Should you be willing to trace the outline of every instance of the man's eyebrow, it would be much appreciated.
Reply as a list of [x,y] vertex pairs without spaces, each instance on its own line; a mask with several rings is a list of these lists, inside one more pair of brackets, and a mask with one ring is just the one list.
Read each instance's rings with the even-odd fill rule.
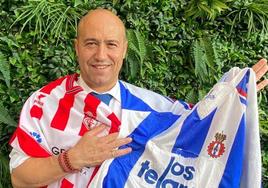
[[87,38],[82,42],[87,43],[85,42],[90,42],[94,41],[97,42],[98,40],[94,38]]
[[105,40],[105,42],[110,43],[120,43],[119,40],[115,40],[111,39],[109,40]]
[[[83,41],[84,43],[89,42],[93,42],[91,41],[95,42],[99,42],[100,41],[95,38],[87,38]],[[113,39],[107,39],[109,40],[105,40],[104,42],[108,43],[112,42],[110,43],[120,43],[119,40]]]

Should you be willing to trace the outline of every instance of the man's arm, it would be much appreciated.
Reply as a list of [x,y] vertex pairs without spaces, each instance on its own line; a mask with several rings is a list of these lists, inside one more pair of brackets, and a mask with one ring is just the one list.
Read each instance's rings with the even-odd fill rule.
[[[105,125],[101,125],[84,134],[78,142],[74,147],[68,150],[68,156],[71,166],[76,169],[80,170],[84,167],[90,167],[99,165],[105,160],[110,158],[117,157],[130,153],[132,148],[128,148],[117,150],[117,148],[123,145],[130,143],[132,139],[130,138],[117,138],[119,133],[113,133],[106,136],[101,137],[97,136],[105,130]],[[30,158],[13,170],[11,175],[12,183],[15,188],[24,187],[30,188],[31,187],[40,187],[45,186],[54,182],[58,180],[68,174],[60,167],[57,156],[53,156],[45,158]]]
[[31,187],[41,187],[49,184],[61,178],[67,174],[60,167],[56,156],[50,156],[52,157],[42,158],[30,158],[28,159],[23,163],[12,171],[11,178],[12,184],[14,188]]

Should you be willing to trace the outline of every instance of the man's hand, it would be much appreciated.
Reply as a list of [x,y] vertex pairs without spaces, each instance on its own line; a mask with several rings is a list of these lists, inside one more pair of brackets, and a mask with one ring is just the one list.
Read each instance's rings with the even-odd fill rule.
[[[258,82],[265,74],[268,70],[268,66],[267,61],[266,59],[262,59],[258,61],[252,68],[254,71],[256,75],[256,81]],[[266,79],[264,80],[259,83],[257,83],[257,91],[259,91],[264,88],[264,87],[268,85],[268,79]]]
[[[80,169],[86,166],[90,167],[93,166],[100,165],[104,160],[124,155],[131,152],[131,148],[117,149],[119,147],[126,144],[130,143],[132,139],[130,138],[117,138],[118,133],[110,134],[106,136],[100,137],[99,134],[103,132],[107,126],[101,125],[84,134],[74,147],[69,150],[68,153],[69,161],[74,169]],[[30,158],[13,170],[11,175],[13,187],[43,187],[54,182],[67,175],[62,169],[58,161],[58,156],[51,156],[46,158]],[[39,168],[42,167],[42,170]]]
[[97,136],[104,131],[106,126],[105,125],[101,125],[84,134],[75,146],[68,151],[70,162],[75,169],[81,169],[86,166],[89,167],[100,165],[103,161],[107,159],[121,156],[127,154],[131,152],[131,148],[117,149],[119,147],[128,144],[133,140],[130,138],[117,138],[119,133],[113,133],[106,136],[101,137]]

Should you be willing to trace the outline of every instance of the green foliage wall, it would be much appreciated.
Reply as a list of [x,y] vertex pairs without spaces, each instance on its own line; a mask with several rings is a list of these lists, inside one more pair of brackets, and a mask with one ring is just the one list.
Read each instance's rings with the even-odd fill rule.
[[[8,157],[9,149],[7,144],[8,140],[15,128],[22,105],[31,93],[50,81],[60,76],[78,71],[75,54],[73,48],[73,40],[76,34],[76,26],[78,19],[90,9],[97,7],[103,7],[111,9],[121,17],[128,29],[129,45],[129,51],[121,74],[121,78],[135,84],[175,98],[179,98],[194,103],[204,96],[204,95],[224,72],[234,66],[244,67],[253,65],[262,57],[268,58],[268,0],[189,0],[149,0],[145,1],[135,0],[92,1],[88,0],[0,0],[0,104],[0,187],[10,187],[8,167]],[[263,186],[268,188],[268,90],[264,89],[259,95],[260,116],[263,159]]]

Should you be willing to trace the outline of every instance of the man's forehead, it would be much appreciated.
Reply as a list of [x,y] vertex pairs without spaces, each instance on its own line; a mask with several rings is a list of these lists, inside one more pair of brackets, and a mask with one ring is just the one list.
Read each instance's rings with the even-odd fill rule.
[[83,40],[96,40],[101,41],[99,40],[106,41],[112,41],[110,40],[119,41],[123,41],[125,36],[123,31],[115,27],[109,27],[109,25],[104,25],[106,26],[102,27],[100,25],[96,27],[92,25],[87,26],[89,27],[85,27],[85,29],[82,28],[79,35],[79,38]]
[[99,33],[97,32],[102,32],[102,34],[108,35],[112,36],[114,33],[115,37],[117,35],[123,35],[124,38],[125,36],[125,27],[123,23],[120,18],[111,12],[107,10],[103,9],[98,9],[91,11],[85,16],[80,20],[78,27],[78,36],[82,34],[89,33],[94,34],[92,35]]

